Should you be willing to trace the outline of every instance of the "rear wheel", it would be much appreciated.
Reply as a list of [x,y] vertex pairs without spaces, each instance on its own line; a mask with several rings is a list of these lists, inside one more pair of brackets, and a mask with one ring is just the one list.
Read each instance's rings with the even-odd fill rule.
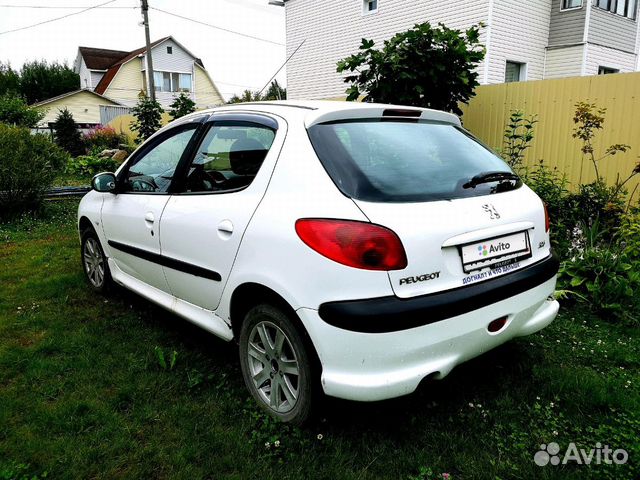
[[111,285],[111,277],[106,256],[101,246],[98,236],[92,228],[88,228],[81,234],[81,258],[84,272],[87,280],[92,289],[98,292],[103,293],[107,291]]
[[312,407],[315,402],[312,371],[312,356],[303,338],[294,324],[282,310],[269,304],[260,304],[249,311],[246,315],[240,331],[240,359],[243,376],[247,387],[260,406],[273,416],[284,422],[300,425],[310,418]]

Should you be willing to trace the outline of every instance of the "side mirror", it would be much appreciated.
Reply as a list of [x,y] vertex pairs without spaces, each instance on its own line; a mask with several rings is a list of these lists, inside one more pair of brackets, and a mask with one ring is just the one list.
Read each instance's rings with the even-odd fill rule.
[[117,185],[115,174],[110,172],[104,172],[98,174],[94,176],[91,182],[91,186],[93,190],[100,192],[107,193],[116,193],[116,183]]

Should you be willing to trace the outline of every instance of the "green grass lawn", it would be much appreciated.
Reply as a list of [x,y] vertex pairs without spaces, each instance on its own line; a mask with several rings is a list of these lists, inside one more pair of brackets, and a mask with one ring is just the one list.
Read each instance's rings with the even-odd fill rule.
[[[82,276],[74,218],[77,201],[67,200],[48,204],[43,220],[26,219],[0,226],[0,479],[11,478],[259,478],[392,478],[415,479],[439,478],[444,471],[454,479],[489,478],[605,478],[628,479],[640,477],[640,336],[637,330],[615,325],[573,307],[565,307],[556,322],[539,334],[513,341],[454,370],[446,379],[425,384],[417,393],[401,399],[370,404],[328,400],[316,423],[301,430],[277,424],[257,410],[243,385],[234,347],[121,289],[107,298],[91,293]],[[564,450],[570,441],[590,451],[598,442],[629,451],[627,465],[594,465],[538,466],[532,461],[541,444],[556,441]],[[174,368],[161,368],[157,352],[163,352],[167,365],[174,358]]]

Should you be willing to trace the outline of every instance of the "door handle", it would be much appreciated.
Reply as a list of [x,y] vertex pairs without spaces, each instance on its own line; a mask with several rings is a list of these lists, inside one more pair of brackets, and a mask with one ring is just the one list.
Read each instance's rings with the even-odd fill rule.
[[145,221],[148,222],[153,223],[155,219],[153,213],[151,212],[147,212],[145,215]]
[[219,223],[217,227],[218,231],[223,232],[230,234],[233,232],[233,225],[231,221],[229,220],[224,220]]

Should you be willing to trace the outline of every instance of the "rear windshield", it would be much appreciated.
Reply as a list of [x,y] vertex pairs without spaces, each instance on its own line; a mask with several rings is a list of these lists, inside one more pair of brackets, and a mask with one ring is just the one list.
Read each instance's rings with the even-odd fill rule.
[[449,124],[420,121],[389,121],[377,119],[334,122],[315,125],[308,130],[311,141],[320,161],[343,194],[356,199],[375,202],[414,202],[451,199],[491,194],[520,187],[521,182],[488,182],[469,187],[468,183],[474,176],[488,172],[512,172],[505,162],[459,127]]

